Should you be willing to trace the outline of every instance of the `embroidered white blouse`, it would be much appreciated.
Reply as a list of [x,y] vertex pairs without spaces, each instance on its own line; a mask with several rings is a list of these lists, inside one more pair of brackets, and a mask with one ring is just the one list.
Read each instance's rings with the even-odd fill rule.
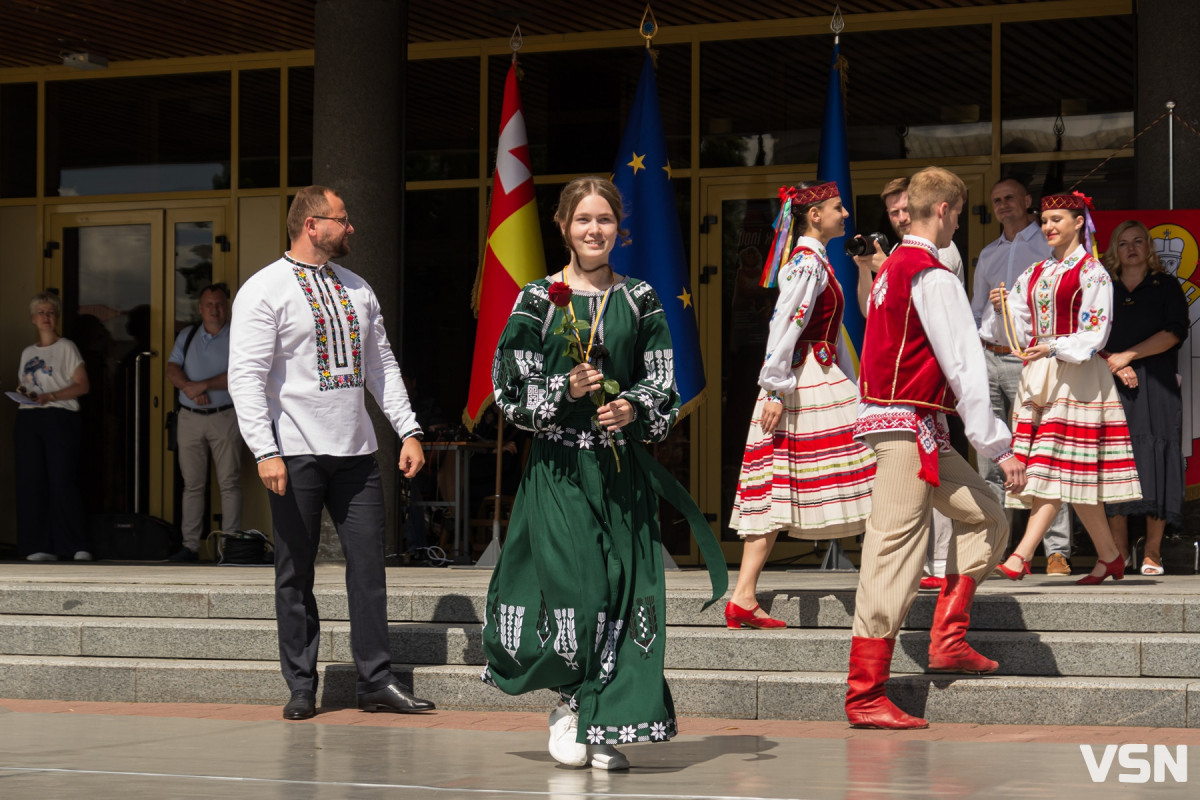
[[[799,252],[780,270],[778,278],[779,293],[770,322],[765,358],[757,383],[766,391],[789,392],[795,389],[796,381],[792,366],[792,356],[797,342],[811,318],[811,312],[817,300],[829,285],[828,259],[824,245],[817,239],[801,235],[793,247],[805,247],[814,252]],[[838,364],[842,372],[853,380],[856,374],[840,333],[837,338]]]
[[[1066,363],[1083,363],[1104,347],[1111,331],[1111,314],[1113,302],[1113,289],[1110,276],[1102,264],[1093,259],[1083,267],[1080,277],[1081,306],[1078,318],[1073,321],[1071,334],[1044,341],[1052,345],[1054,357]],[[1056,306],[1055,293],[1060,277],[1075,267],[1087,253],[1081,244],[1061,262],[1048,258],[1034,288],[1036,313],[1030,309],[1027,300],[1029,286],[1036,264],[1026,269],[1007,294],[1006,301],[1020,346],[1025,347],[1034,336],[1053,337]],[[980,326],[982,335],[994,341],[1006,342],[1002,318],[997,313]]]

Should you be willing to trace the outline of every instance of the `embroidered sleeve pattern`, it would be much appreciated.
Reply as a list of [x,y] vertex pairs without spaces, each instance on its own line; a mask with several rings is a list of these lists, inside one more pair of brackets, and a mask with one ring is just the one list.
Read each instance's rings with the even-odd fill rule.
[[1074,332],[1069,335],[1060,337],[1054,341],[1054,356],[1065,363],[1081,363],[1091,358],[1106,345],[1111,328],[1113,289],[1109,274],[1101,263],[1087,256],[1080,274],[1080,309],[1074,323]]
[[321,391],[348,388],[357,388],[363,386],[359,320],[353,305],[340,278],[327,266],[313,272],[313,279],[309,277],[307,269],[295,266],[293,271],[313,313],[315,331],[319,387]]
[[792,359],[794,349],[811,316],[810,312],[829,280],[824,266],[814,254],[802,251],[791,261],[779,280],[779,295],[771,318],[765,358],[757,381],[761,387],[768,390],[789,391],[795,388]]
[[542,288],[531,284],[522,291],[501,337],[493,365],[493,380],[496,404],[508,420],[519,427],[533,431],[543,431],[561,420],[566,413],[567,373],[546,375],[544,371],[545,358],[541,350],[543,338],[553,316],[548,298],[540,298],[530,290]]
[[648,442],[662,441],[667,437],[678,415],[679,397],[676,388],[674,374],[674,359],[668,324],[660,302],[648,283],[643,283],[635,287],[636,297],[641,315],[637,339],[637,351],[642,354],[642,363],[634,375],[634,384],[619,395],[635,406],[634,418],[622,431],[631,438]]

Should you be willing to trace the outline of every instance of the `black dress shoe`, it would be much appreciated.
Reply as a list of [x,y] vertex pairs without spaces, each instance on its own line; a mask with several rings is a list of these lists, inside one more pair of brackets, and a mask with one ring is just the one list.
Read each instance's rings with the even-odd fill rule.
[[315,693],[305,690],[297,690],[292,692],[291,698],[288,703],[284,706],[282,714],[285,719],[292,720],[300,720],[312,718],[315,714]]
[[408,688],[398,683],[394,683],[379,690],[358,695],[358,707],[362,710],[370,712],[383,711],[399,713],[412,713],[432,710],[436,707],[433,702],[415,697]]
[[169,556],[168,560],[174,562],[190,562],[198,560],[198,552],[185,546],[178,551]]

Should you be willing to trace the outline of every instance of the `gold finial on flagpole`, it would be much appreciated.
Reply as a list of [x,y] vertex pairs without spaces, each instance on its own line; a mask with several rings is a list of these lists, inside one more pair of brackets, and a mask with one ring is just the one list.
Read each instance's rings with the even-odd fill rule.
[[652,11],[650,4],[648,2],[639,29],[639,33],[645,40],[645,45],[651,56],[654,66],[657,67],[657,59],[658,51],[651,48],[652,40],[658,32],[659,27]]
[[517,53],[523,45],[523,38],[520,29],[519,24],[517,24],[510,40],[510,46],[513,51],[512,61],[516,63],[517,57]]
[[647,4],[639,29],[640,33],[646,41],[646,48],[649,49],[653,38],[658,32],[658,25],[652,11],[650,4]]
[[831,22],[830,27],[835,36],[835,44],[837,44],[841,33],[845,26],[844,19],[840,10],[840,6],[835,4],[835,8]]

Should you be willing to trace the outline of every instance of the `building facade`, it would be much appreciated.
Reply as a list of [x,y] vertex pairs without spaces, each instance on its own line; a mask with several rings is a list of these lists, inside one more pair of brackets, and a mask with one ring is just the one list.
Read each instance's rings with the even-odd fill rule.
[[[142,0],[110,8],[95,0],[0,0],[0,45],[0,270],[7,282],[0,363],[13,365],[31,337],[26,301],[35,290],[56,288],[66,304],[64,330],[87,357],[94,390],[87,400],[89,511],[139,509],[171,520],[176,514],[174,464],[161,430],[173,396],[163,368],[177,331],[194,320],[199,289],[210,282],[240,283],[287,248],[284,220],[290,194],[313,181],[341,188],[357,230],[347,263],[378,288],[424,424],[458,425],[465,401],[475,325],[468,304],[484,240],[504,81],[519,23],[522,94],[548,267],[555,270],[565,258],[550,218],[560,186],[578,175],[610,172],[642,63],[641,2],[607,3],[602,19],[550,0],[531,1],[502,18],[483,0],[456,5],[365,0],[199,2],[182,9]],[[1014,2],[897,0],[842,4],[848,135],[858,230],[886,230],[878,192],[888,180],[934,163],[962,175],[971,192],[957,241],[968,265],[998,232],[986,196],[999,177],[1019,177],[1038,195],[1079,186],[1103,208],[1164,207],[1167,189],[1166,124],[1129,143],[1175,99],[1182,119],[1200,120],[1178,75],[1194,74],[1198,12],[1189,2],[1115,0]],[[728,518],[773,296],[756,286],[781,184],[814,177],[832,45],[829,7],[779,1],[741,12],[716,3],[652,3],[660,29],[654,40],[661,105],[709,384],[706,401],[657,453],[690,489],[720,532]],[[1200,204],[1193,163],[1199,142],[1176,130],[1175,206]],[[266,504],[253,469],[246,469],[246,524],[267,528]],[[680,561],[693,559],[685,527],[667,518],[663,538]],[[8,508],[19,456],[0,463],[0,504]],[[0,519],[0,543],[16,541],[11,514]],[[13,425],[14,408],[2,407],[0,425]]]

